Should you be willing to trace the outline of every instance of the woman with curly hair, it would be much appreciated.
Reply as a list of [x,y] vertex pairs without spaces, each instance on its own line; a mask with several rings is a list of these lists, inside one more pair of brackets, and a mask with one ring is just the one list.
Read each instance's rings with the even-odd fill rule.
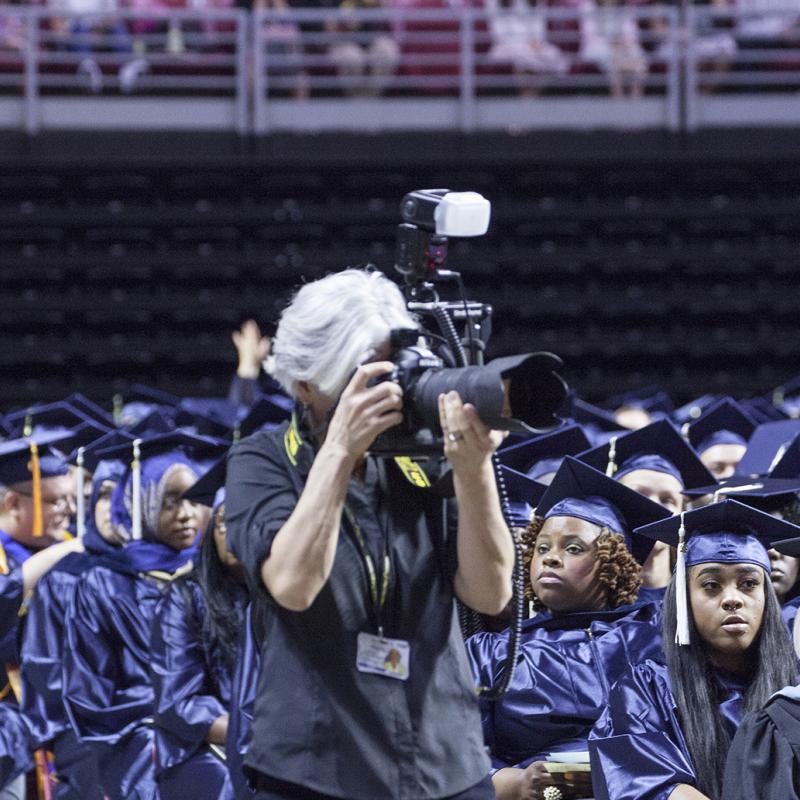
[[[588,734],[607,702],[609,688],[631,663],[660,652],[656,607],[651,603],[635,604],[641,583],[640,566],[650,550],[646,544],[631,541],[630,533],[635,526],[667,517],[668,510],[571,457],[567,457],[538,503],[535,515],[522,537],[527,576],[526,593],[538,613],[523,624],[521,647],[508,690],[498,701],[482,701],[483,732],[492,757],[497,798],[542,798],[545,787],[558,785],[545,766],[552,753],[586,752]],[[476,634],[466,642],[476,681],[484,688],[497,684],[507,668],[509,632]],[[568,796],[566,784],[559,784],[563,796]]]

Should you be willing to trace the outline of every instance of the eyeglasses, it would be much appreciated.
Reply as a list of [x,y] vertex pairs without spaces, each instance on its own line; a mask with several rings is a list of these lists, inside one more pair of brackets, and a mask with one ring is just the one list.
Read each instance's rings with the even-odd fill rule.
[[[77,510],[77,498],[73,495],[52,497],[42,496],[41,501],[43,506],[47,506],[54,514],[74,514]],[[17,494],[28,497],[33,497],[32,492],[16,489]]]

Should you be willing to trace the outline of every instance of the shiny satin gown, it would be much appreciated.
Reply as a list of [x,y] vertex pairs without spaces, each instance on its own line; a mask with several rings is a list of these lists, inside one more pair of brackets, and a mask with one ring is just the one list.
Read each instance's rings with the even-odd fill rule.
[[[599,612],[581,612],[554,616],[547,611],[524,623],[520,653],[508,691],[497,701],[482,701],[481,708],[485,741],[490,750],[494,770],[509,766],[524,767],[554,752],[586,751],[589,732],[606,705],[611,685],[634,663],[660,653],[659,614],[654,604],[646,603]],[[480,633],[467,640],[467,649],[475,679],[481,686],[488,687],[497,682],[506,659],[508,631],[501,633]]]
[[65,637],[65,623],[68,607],[81,573],[91,565],[92,557],[90,552],[68,555],[40,580],[28,609],[22,650],[23,656],[21,671],[23,696],[21,707],[33,729],[37,748],[47,743],[53,751],[58,782],[54,790],[54,797],[60,800],[102,800],[95,757],[91,749],[79,742],[67,719],[62,699],[62,659]]
[[[610,695],[608,707],[592,731],[589,743],[591,757],[593,786],[596,800],[666,800],[678,784],[696,785],[696,776],[681,728],[667,670],[662,664],[649,660],[632,668],[616,685]],[[718,695],[721,699],[720,710],[724,725],[732,738],[741,721],[746,684],[731,674],[717,670]]]
[[221,656],[204,644],[202,634],[205,605],[201,588],[195,580],[182,579],[172,584],[154,619],[151,642],[152,677],[155,694],[155,734],[157,783],[161,800],[233,800],[233,786],[226,763],[209,749],[205,741],[210,725],[220,716],[228,713],[231,703],[231,675]]
[[245,613],[244,636],[239,648],[232,686],[232,699],[226,747],[227,763],[233,785],[235,800],[246,800],[254,794],[250,788],[244,770],[244,759],[247,752],[251,731],[254,705],[257,691],[257,685],[261,662],[260,650],[252,626],[252,606],[248,605]]
[[62,676],[65,708],[71,724],[82,741],[90,744],[97,757],[102,788],[110,800],[154,800],[158,796],[156,787],[152,719],[154,707],[154,696],[149,672],[150,656],[150,630],[157,606],[169,584],[155,578],[113,570],[103,566],[95,566],[82,576],[76,588],[70,614],[67,618],[67,639],[64,651]]

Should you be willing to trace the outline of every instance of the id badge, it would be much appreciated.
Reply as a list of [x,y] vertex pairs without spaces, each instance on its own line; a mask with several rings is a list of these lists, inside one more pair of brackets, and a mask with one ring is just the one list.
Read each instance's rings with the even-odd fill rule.
[[404,640],[392,639],[363,632],[358,634],[357,643],[357,669],[362,672],[376,674],[391,678],[402,680],[407,680],[409,676],[410,660],[410,643]]

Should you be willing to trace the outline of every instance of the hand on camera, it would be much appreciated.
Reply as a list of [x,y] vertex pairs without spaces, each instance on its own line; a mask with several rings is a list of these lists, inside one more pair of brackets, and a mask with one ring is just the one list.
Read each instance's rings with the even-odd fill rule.
[[402,421],[402,389],[394,381],[385,381],[370,387],[368,381],[392,371],[395,365],[390,362],[380,361],[359,366],[340,398],[335,412],[328,427],[324,445],[330,447],[338,447],[355,462],[362,458],[378,435]]
[[478,471],[483,467],[506,436],[505,432],[493,430],[482,422],[475,407],[471,404],[464,404],[455,390],[439,396],[439,416],[444,438],[444,452],[456,472]]

